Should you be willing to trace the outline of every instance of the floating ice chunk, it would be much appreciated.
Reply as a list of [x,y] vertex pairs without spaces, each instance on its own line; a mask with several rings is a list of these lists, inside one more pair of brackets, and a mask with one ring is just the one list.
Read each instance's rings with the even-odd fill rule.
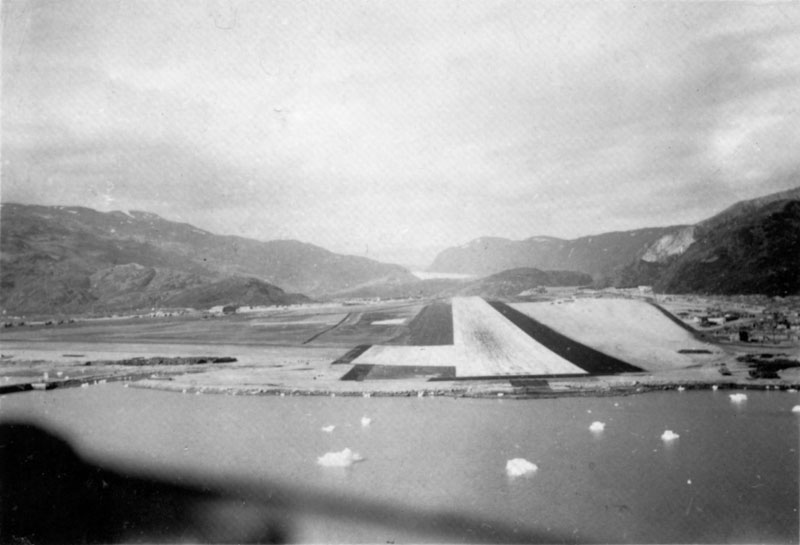
[[671,441],[679,438],[679,434],[675,433],[671,430],[667,430],[661,435],[661,439],[664,441]]
[[792,408],[792,412],[799,413],[800,413],[800,405],[797,405]]
[[335,425],[329,425],[321,428],[322,431],[328,433],[330,433],[334,431],[335,427]]
[[538,467],[534,464],[522,458],[516,458],[507,461],[506,468],[506,472],[509,477],[518,477],[531,474],[537,471]]
[[590,425],[589,429],[593,432],[601,432],[603,431],[605,427],[605,423],[599,421],[595,421]]
[[361,421],[361,423],[362,427],[366,427],[370,425],[372,421],[372,419],[366,416],[362,416]]
[[354,463],[362,461],[364,458],[359,453],[355,452],[348,448],[346,448],[340,452],[329,452],[317,459],[318,464],[325,467],[349,467]]
[[798,390],[794,388],[790,388],[786,390],[789,393],[797,393]]
[[712,385],[711,389],[714,391],[717,391],[718,389],[718,385],[714,384],[716,385]]
[[681,392],[685,391],[685,387],[681,386],[678,386],[677,389],[677,391]]
[[743,393],[736,393],[734,394],[730,394],[729,396],[731,401],[735,403],[741,403],[747,400],[747,395]]

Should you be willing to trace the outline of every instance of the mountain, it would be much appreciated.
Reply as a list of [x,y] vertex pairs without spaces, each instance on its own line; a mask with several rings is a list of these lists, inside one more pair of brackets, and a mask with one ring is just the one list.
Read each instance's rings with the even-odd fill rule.
[[685,230],[687,226],[676,226],[607,233],[570,240],[548,237],[534,237],[519,241],[500,238],[479,238],[461,247],[446,249],[437,256],[429,269],[432,272],[444,272],[470,274],[484,276],[515,268],[534,268],[542,270],[571,270],[590,274],[597,283],[613,279],[620,267],[645,254],[656,242],[664,237],[674,237]]
[[621,286],[648,284],[663,293],[761,294],[773,296],[800,295],[800,188],[794,190],[739,203],[695,226],[692,234],[693,242],[682,252],[652,261],[636,260],[622,269],[616,283]]
[[759,294],[774,295],[800,294],[800,221],[797,216],[800,205],[800,187],[755,199],[739,202],[716,215],[696,224],[607,233],[570,240],[547,237],[534,237],[520,241],[497,238],[479,238],[461,247],[448,249],[438,254],[429,271],[486,275],[517,267],[572,270],[591,274],[596,286],[630,287],[640,285],[652,285],[657,291],[671,293]]
[[[94,309],[142,308],[192,300],[180,295],[185,290],[199,290],[216,282],[227,280],[260,302],[275,296],[275,305],[293,300],[283,290],[316,296],[379,281],[412,281],[416,278],[401,266],[385,264],[359,257],[339,255],[313,245],[287,240],[263,242],[240,237],[216,235],[184,223],[173,222],[147,212],[101,212],[81,207],[40,206],[4,203],[0,209],[0,305],[4,310],[16,312],[78,312]],[[249,281],[254,279],[265,284],[255,291]]]

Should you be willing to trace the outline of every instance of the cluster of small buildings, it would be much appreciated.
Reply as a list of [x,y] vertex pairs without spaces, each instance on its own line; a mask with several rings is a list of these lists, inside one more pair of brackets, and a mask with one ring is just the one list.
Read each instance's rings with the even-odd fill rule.
[[800,302],[793,298],[786,300],[766,300],[762,305],[738,304],[724,301],[705,308],[689,308],[676,312],[677,316],[700,331],[705,330],[718,340],[734,342],[761,343],[775,344],[800,342]]

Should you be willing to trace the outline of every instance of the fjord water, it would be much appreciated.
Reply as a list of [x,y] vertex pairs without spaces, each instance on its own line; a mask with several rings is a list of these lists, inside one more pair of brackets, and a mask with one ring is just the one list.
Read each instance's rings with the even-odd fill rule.
[[[512,528],[547,530],[577,542],[798,542],[798,424],[800,417],[790,409],[800,402],[798,393],[748,391],[745,403],[732,403],[726,391],[670,392],[621,397],[544,399],[536,400],[431,398],[263,397],[193,395],[128,388],[110,384],[83,388],[16,394],[0,398],[0,418],[32,420],[61,431],[91,460],[127,463],[138,468],[170,468],[276,482],[301,490],[331,491],[344,497],[365,499],[399,507],[451,512],[503,523]],[[298,541],[352,542],[419,541],[436,538],[415,533],[413,519],[403,528],[313,519],[301,520],[289,537]],[[349,468],[325,468],[316,463],[319,456],[348,447],[365,458]],[[504,471],[507,460],[521,457],[539,466],[534,474],[510,479]],[[660,436],[668,428],[680,437],[665,443]],[[588,430],[594,420],[606,423],[602,433]],[[370,426],[361,425],[362,415],[371,418]],[[329,433],[320,428],[335,425]]]

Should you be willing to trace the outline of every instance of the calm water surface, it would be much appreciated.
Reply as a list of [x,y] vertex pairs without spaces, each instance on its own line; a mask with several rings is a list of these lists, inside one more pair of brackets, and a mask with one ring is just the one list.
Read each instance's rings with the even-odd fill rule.
[[[629,397],[528,400],[476,400],[441,398],[371,398],[196,396],[109,385],[9,395],[0,399],[0,419],[27,418],[61,430],[88,457],[144,467],[174,468],[280,482],[300,489],[323,490],[415,508],[445,509],[501,521],[513,526],[554,530],[580,541],[641,542],[798,542],[798,415],[790,411],[800,400],[798,394],[782,392],[747,392],[747,402],[734,405],[725,391],[653,393]],[[313,520],[297,528],[292,538],[302,541],[396,541],[425,539],[412,531]],[[361,454],[366,460],[346,469],[320,467],[317,457],[347,447]],[[538,471],[529,477],[509,478],[504,471],[507,460],[520,457],[537,464]],[[593,421],[606,422],[605,431],[596,434],[588,430]],[[660,437],[668,428],[681,436],[667,444]],[[371,417],[371,426],[361,427],[361,416]],[[320,430],[327,425],[337,426],[331,434]]]

